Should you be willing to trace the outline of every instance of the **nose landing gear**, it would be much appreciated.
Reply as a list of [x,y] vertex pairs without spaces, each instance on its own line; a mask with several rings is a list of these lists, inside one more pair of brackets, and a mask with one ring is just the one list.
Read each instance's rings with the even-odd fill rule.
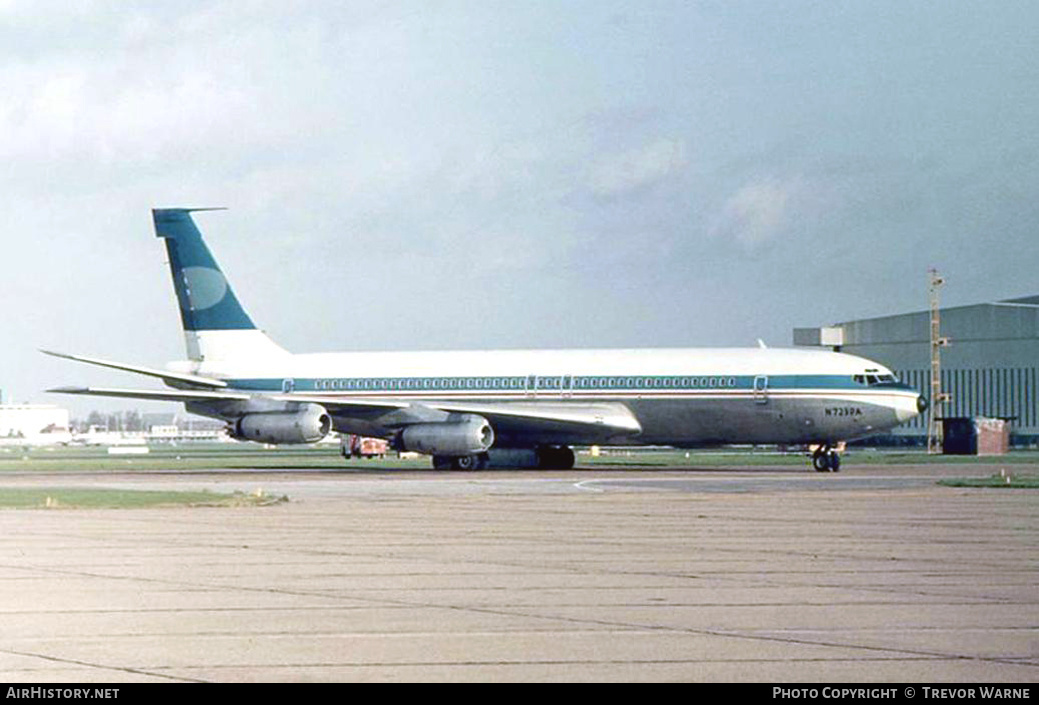
[[812,456],[812,461],[814,469],[818,472],[837,472],[840,470],[841,460],[840,455],[830,445],[825,445],[816,449]]

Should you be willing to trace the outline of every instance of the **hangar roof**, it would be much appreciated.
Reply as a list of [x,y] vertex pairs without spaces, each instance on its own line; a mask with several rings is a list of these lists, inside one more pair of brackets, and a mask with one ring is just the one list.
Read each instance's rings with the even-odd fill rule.
[[1011,299],[1004,300],[998,303],[1007,303],[1022,304],[1035,305],[1039,306],[1039,295],[1033,295],[1033,296]]

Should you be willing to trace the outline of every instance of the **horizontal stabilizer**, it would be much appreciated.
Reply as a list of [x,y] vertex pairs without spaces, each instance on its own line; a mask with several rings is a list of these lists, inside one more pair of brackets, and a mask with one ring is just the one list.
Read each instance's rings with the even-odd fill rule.
[[51,356],[139,374],[158,378],[173,386],[180,386],[187,385],[212,388],[223,388],[228,385],[220,380],[183,373],[179,373],[93,358],[62,353],[42,349],[39,351]]
[[50,392],[68,394],[130,398],[146,400],[185,402],[204,401],[243,401],[251,398],[249,394],[219,391],[185,390],[146,390],[94,387],[59,387],[46,390]]
[[152,390],[98,387],[65,386],[45,390],[50,393],[128,398],[147,400],[185,402],[201,402],[244,401],[256,398],[267,399],[274,401],[321,404],[330,410],[341,409],[348,411],[383,411],[404,408],[412,405],[411,401],[387,400],[353,399],[346,402],[330,401],[326,398],[294,395],[281,395],[255,394],[225,390]]

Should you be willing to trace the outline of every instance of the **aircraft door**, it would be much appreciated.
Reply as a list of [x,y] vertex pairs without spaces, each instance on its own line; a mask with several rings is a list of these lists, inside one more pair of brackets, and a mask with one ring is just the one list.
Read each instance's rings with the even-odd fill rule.
[[759,404],[766,404],[768,401],[768,375],[758,375],[754,378],[753,387],[753,393],[754,401]]
[[294,391],[295,385],[294,379],[288,378],[283,380],[282,385],[282,389],[283,393],[289,394]]
[[538,381],[538,375],[528,375],[526,382],[526,387],[525,391],[527,397],[532,399],[536,397]]

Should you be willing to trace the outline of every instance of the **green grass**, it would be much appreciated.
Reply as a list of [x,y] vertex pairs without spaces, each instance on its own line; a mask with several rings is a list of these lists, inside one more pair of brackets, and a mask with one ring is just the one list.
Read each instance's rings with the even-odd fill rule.
[[429,459],[411,460],[400,460],[391,455],[385,461],[359,459],[347,461],[340,456],[336,447],[322,446],[291,446],[268,448],[253,444],[199,444],[179,446],[159,445],[151,446],[147,455],[109,455],[105,448],[68,448],[0,449],[0,477],[5,472],[30,472],[37,471],[50,473],[168,471],[268,468],[307,469],[363,469],[380,467],[406,467],[429,468]]
[[1033,489],[1039,488],[1039,474],[1031,472],[1022,473],[1012,472],[1004,472],[983,478],[954,478],[937,481],[939,485],[954,487],[985,488],[1020,489],[1020,488]]
[[165,491],[63,488],[0,488],[0,509],[61,509],[84,508],[117,508],[124,509],[166,506],[257,506],[287,501],[286,497],[275,498],[261,493],[246,494],[240,493],[227,494],[204,491]]

